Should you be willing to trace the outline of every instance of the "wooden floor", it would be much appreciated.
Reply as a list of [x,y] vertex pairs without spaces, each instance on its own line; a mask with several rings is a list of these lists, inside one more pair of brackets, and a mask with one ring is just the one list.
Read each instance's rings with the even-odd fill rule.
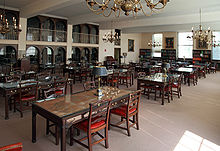
[[[183,84],[183,95],[179,100],[176,95],[169,105],[165,100],[165,105],[161,106],[160,97],[154,102],[153,95],[149,101],[146,96],[142,96],[140,108],[140,130],[138,131],[132,127],[131,132],[131,137],[127,136],[125,131],[113,127],[109,133],[109,149],[105,149],[102,144],[95,145],[92,150],[96,151],[171,151],[219,151],[220,139],[220,72],[214,74],[210,74],[204,79],[199,79],[198,85],[189,87]],[[24,151],[59,151],[59,146],[54,145],[54,138],[51,136],[46,136],[45,131],[45,126],[46,122],[43,118],[38,116],[37,131],[37,143],[33,144],[31,141],[31,112],[29,111],[25,112],[24,117],[20,118],[20,113],[10,113],[10,119],[6,121],[4,118],[4,99],[0,97],[0,146],[17,142],[22,142],[24,146]],[[88,150],[75,143],[72,147],[67,144],[67,151],[84,151]],[[78,91],[83,89],[82,84],[78,83],[75,86],[74,91]],[[129,89],[136,90],[136,85],[135,85]],[[119,88],[125,88],[127,87],[121,86]],[[116,116],[111,119],[115,120]]]

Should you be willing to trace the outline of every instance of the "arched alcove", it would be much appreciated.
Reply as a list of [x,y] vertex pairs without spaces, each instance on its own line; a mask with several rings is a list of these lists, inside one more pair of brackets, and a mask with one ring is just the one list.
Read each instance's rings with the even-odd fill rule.
[[42,51],[42,64],[45,65],[52,65],[53,63],[53,49],[49,47],[45,47]]

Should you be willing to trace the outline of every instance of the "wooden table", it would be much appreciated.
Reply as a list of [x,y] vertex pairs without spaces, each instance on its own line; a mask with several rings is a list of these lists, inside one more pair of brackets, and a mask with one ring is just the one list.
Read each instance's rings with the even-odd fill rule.
[[[176,69],[171,70],[171,72],[180,74],[187,75],[191,74],[198,69],[192,68],[181,67]],[[190,80],[188,77],[188,86],[190,86]]]
[[[60,129],[61,143],[60,149],[61,151],[65,151],[66,149],[66,132],[67,120],[78,116],[83,114],[89,112],[89,103],[91,103],[96,102],[99,98],[95,95],[97,91],[95,88],[95,90],[80,92],[82,93],[78,93],[71,95],[69,95],[62,97],[50,100],[39,102],[34,103],[32,106],[32,142],[35,143],[36,141],[36,115],[38,114],[51,121],[57,125]],[[107,99],[112,98],[112,102],[111,104],[112,106],[116,106],[120,104],[125,102],[129,95],[133,91],[124,90],[120,90],[116,88],[112,88],[106,87],[103,89],[110,89],[112,93],[111,93],[107,95],[104,90],[103,93],[104,95],[102,99]],[[80,121],[75,121],[78,122]]]
[[173,74],[169,74],[165,75],[164,73],[156,73],[153,75],[140,78],[137,79],[137,89],[140,90],[141,83],[149,84],[157,86],[155,85],[157,85],[161,87],[162,89],[162,105],[164,105],[164,94],[165,88],[169,83],[169,81],[171,77],[175,79],[176,79],[181,75]]
[[[31,80],[25,80],[16,82],[6,83],[0,83],[0,95],[2,95],[5,99],[5,120],[9,119],[9,108],[8,101],[11,95],[12,96],[18,94],[19,94],[19,82],[32,81],[37,81],[33,79],[29,79]],[[45,88],[46,87],[51,87],[51,84],[55,81],[51,80],[49,81],[39,81],[39,89],[43,87]],[[73,83],[72,79],[68,79],[67,81],[67,85],[70,85],[70,90],[72,94],[72,92]]]

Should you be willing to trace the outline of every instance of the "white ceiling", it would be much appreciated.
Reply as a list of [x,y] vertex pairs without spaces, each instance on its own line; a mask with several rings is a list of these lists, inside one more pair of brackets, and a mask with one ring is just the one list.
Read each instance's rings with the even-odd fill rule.
[[[22,17],[31,17],[36,15],[45,14],[67,18],[70,24],[76,24],[83,23],[92,22],[100,24],[100,29],[112,28],[112,27],[121,29],[126,33],[149,32],[174,31],[190,30],[188,28],[199,23],[199,8],[202,8],[202,22],[206,25],[211,27],[216,30],[220,30],[220,0],[171,0],[163,10],[159,14],[154,14],[150,17],[142,16],[138,16],[136,19],[132,17],[128,17],[123,15],[119,18],[115,19],[114,16],[106,18],[100,15],[97,15],[90,11],[87,7],[85,0],[6,0],[6,6],[12,8],[19,9]],[[3,5],[3,0],[0,0],[0,5]],[[112,20],[114,20],[112,25],[111,22]]]

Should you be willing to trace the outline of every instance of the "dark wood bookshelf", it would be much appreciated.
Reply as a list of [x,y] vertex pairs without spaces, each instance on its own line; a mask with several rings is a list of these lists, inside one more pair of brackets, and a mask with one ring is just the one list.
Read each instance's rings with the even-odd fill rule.
[[172,60],[176,60],[176,49],[161,49],[161,56],[162,60],[168,60],[166,61]]
[[193,50],[193,63],[198,62],[211,62],[211,50]]
[[139,53],[140,62],[146,62],[150,60],[152,56],[152,50],[150,49],[141,49],[140,48]]

